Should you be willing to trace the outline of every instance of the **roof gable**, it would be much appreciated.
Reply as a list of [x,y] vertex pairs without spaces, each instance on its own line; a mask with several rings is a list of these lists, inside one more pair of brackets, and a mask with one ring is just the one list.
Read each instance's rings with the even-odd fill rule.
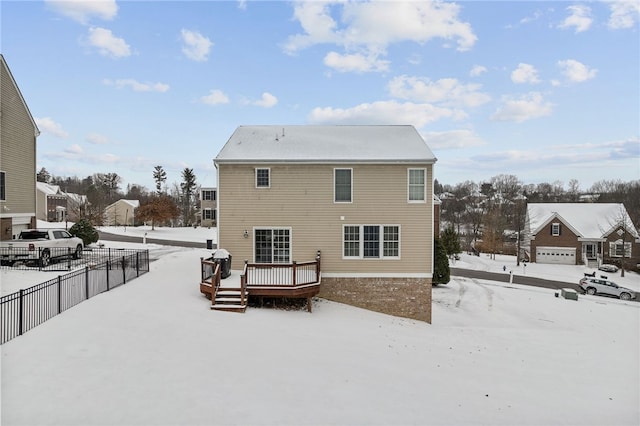
[[263,125],[261,126],[241,126],[237,128],[215,159],[216,163],[233,162],[389,162],[435,163],[436,158],[413,126],[407,125],[349,125],[331,126],[299,125],[287,126]]
[[634,228],[631,220],[623,204],[619,203],[530,203],[527,207],[527,216],[532,234],[536,234],[554,218],[561,218],[566,225],[571,227],[575,234],[583,238],[590,239],[601,238],[618,226],[623,218],[626,223],[632,225],[629,230],[636,239],[639,233]]
[[54,185],[48,184],[44,182],[36,182],[36,186],[37,190],[47,195],[55,195],[62,194],[58,185]]
[[9,77],[17,93],[22,105],[24,108],[26,113],[34,128],[36,138],[40,133],[40,132],[35,121],[21,92],[5,60],[4,56],[0,53],[0,62],[5,71]]

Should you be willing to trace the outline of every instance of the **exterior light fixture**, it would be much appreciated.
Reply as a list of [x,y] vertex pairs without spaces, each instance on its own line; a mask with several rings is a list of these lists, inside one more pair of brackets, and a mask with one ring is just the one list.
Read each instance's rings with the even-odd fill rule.
[[249,234],[247,230],[244,230],[243,236],[244,238],[248,238],[249,236]]

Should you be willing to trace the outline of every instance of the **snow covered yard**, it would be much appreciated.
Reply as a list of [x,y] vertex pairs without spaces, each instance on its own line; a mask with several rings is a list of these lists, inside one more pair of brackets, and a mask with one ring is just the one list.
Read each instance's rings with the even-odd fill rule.
[[[318,299],[314,301],[313,313],[250,308],[244,315],[209,310],[210,302],[198,292],[199,258],[211,255],[209,250],[104,241],[119,247],[148,248],[158,260],[151,263],[151,272],[111,292],[98,295],[1,346],[1,421],[3,425],[36,424],[74,425],[319,424],[428,424],[565,425],[585,424],[636,425],[640,423],[640,303],[580,294],[578,302],[556,297],[553,290],[456,277],[448,285],[433,288],[433,325],[384,315]],[[493,260],[463,255],[455,266],[499,272],[509,258]],[[559,280],[557,269],[531,264],[525,273]],[[202,234],[173,229],[174,239],[202,241]],[[569,267],[568,275],[581,274],[582,267]],[[2,289],[10,278],[2,274]]]

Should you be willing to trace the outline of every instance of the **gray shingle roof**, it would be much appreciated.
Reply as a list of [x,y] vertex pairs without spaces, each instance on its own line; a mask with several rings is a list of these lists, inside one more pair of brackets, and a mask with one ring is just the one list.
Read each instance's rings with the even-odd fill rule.
[[333,126],[311,125],[261,125],[257,126],[241,126],[237,128],[215,159],[218,163],[231,162],[386,162],[434,163],[436,158],[414,127],[409,125],[337,125]]

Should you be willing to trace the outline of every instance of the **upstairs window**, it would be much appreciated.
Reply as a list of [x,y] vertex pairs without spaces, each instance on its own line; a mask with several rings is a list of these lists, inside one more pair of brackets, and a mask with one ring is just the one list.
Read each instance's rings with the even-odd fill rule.
[[202,219],[205,220],[215,220],[216,218],[216,210],[207,208],[205,210],[204,208],[202,212],[203,214]]
[[552,223],[551,228],[551,235],[554,236],[560,236],[561,234],[561,224],[559,223]]
[[268,168],[257,168],[255,172],[256,180],[256,188],[269,188],[270,186],[270,169]]
[[409,202],[426,202],[426,169],[408,169],[408,198]]
[[207,201],[215,201],[216,199],[216,191],[214,190],[202,190],[202,200]]
[[334,169],[334,202],[352,202],[352,169]]

